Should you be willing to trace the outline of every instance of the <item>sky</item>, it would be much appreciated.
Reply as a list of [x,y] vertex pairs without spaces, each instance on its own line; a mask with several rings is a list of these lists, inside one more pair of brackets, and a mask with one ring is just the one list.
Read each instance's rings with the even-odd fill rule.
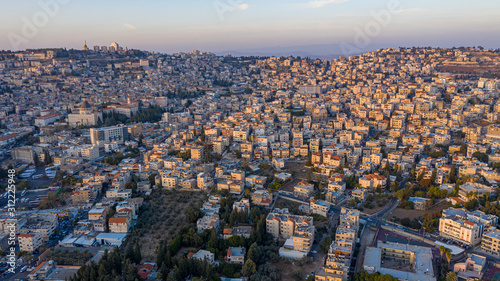
[[387,47],[431,46],[436,47],[482,46],[486,48],[500,48],[500,1],[496,0],[281,0],[89,0],[82,1],[71,0],[0,0],[0,50],[21,50],[29,48],[65,47],[81,49],[85,41],[90,48],[96,45],[108,47],[112,41],[124,47],[170,53],[175,52],[196,50],[220,53],[229,52],[265,52],[271,50],[289,52],[296,50],[326,53],[352,52]]

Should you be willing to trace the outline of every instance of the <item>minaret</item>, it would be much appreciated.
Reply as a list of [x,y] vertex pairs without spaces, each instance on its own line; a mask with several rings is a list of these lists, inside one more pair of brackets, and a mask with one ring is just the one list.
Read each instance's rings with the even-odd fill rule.
[[83,47],[83,51],[88,51],[88,48],[86,44],[86,40],[85,39],[85,43]]

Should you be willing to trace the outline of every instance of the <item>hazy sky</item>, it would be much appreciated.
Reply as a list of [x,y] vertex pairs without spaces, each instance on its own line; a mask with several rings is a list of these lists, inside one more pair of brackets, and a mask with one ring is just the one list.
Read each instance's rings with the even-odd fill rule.
[[[0,0],[0,49],[20,49],[46,47],[82,48],[85,39],[90,49],[95,45],[108,45],[114,41],[125,47],[167,52],[199,50],[210,51],[242,50],[280,46],[284,47],[331,44],[362,47],[366,44],[391,47],[398,46],[482,46],[488,48],[500,48],[500,1],[496,0],[307,0],[122,0],[42,0],[38,1],[18,0]],[[388,21],[377,20],[373,13],[390,15]],[[44,4],[52,4],[49,13],[43,8]],[[398,6],[395,10],[388,11],[388,5]],[[35,26],[36,32],[29,28]]]

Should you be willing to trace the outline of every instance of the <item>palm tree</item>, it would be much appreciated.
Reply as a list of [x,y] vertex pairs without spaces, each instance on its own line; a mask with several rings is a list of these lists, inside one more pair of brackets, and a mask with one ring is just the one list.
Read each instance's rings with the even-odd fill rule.
[[448,261],[448,264],[450,264],[452,256],[451,251],[450,249],[446,249],[446,253],[445,254]]
[[441,246],[439,248],[441,258],[442,256],[443,258],[443,254],[447,251],[445,250],[448,249],[443,246]]

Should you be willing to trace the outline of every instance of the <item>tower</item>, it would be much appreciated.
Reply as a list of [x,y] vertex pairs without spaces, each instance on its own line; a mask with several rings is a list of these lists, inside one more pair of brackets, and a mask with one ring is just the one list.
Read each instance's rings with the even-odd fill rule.
[[83,51],[88,51],[89,50],[86,43],[86,39],[85,42],[85,43],[83,47]]

